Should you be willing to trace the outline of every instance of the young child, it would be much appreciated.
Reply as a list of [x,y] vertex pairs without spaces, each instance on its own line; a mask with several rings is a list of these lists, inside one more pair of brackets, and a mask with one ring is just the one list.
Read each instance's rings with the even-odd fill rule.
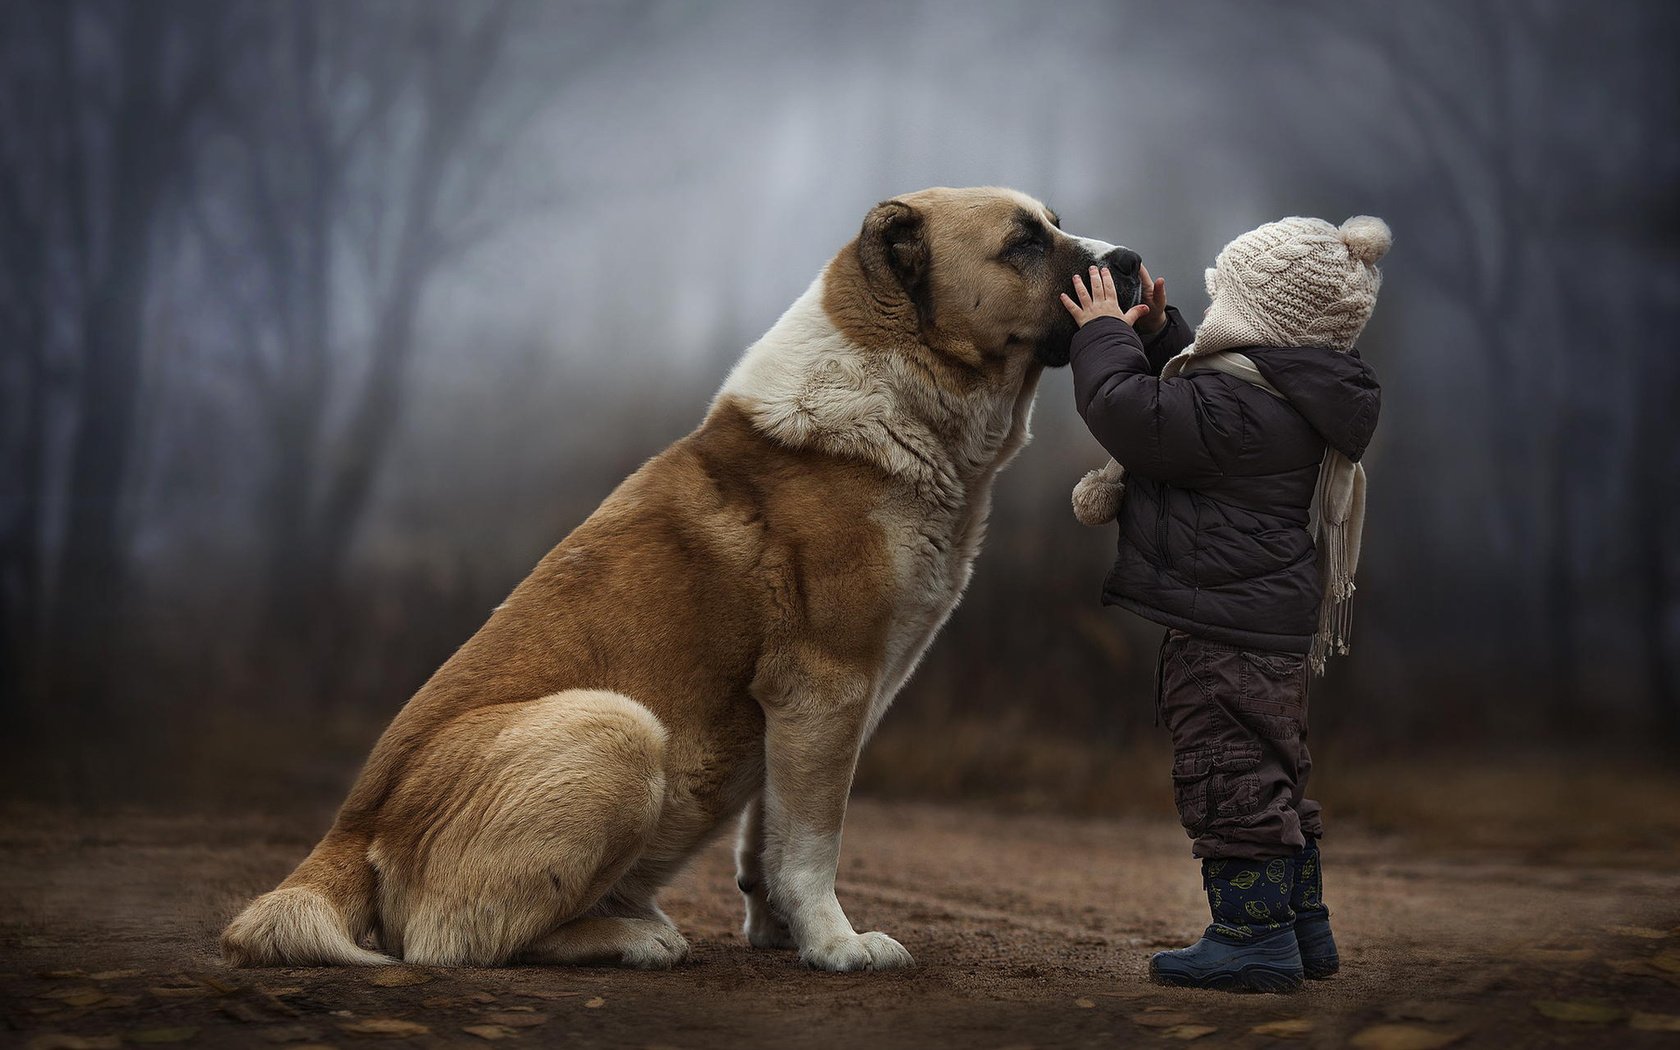
[[1206,276],[1211,303],[1194,340],[1181,315],[1166,306],[1165,283],[1143,274],[1143,303],[1122,310],[1109,273],[1092,268],[1090,290],[1079,277],[1063,304],[1081,325],[1070,351],[1077,406],[1089,429],[1118,462],[1088,475],[1075,492],[1075,511],[1086,524],[1118,518],[1119,555],[1105,582],[1104,599],[1168,627],[1159,655],[1156,704],[1172,735],[1174,800],[1201,864],[1213,922],[1195,945],[1154,955],[1150,974],[1168,985],[1281,992],[1335,972],[1340,964],[1322,898],[1320,805],[1305,796],[1308,771],[1306,688],[1309,664],[1320,672],[1330,651],[1347,652],[1347,620],[1364,506],[1363,455],[1377,422],[1381,394],[1375,376],[1353,347],[1374,308],[1391,231],[1380,219],[1360,215],[1338,227],[1316,218],[1285,218],[1240,236],[1225,247]]

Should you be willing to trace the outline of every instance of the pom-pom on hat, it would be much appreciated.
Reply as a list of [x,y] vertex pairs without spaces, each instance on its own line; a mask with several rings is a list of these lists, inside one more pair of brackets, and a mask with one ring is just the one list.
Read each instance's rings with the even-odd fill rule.
[[1370,318],[1381,283],[1381,273],[1376,265],[1392,244],[1392,234],[1384,220],[1371,216],[1354,216],[1338,227],[1317,218],[1292,217],[1266,224],[1229,242],[1205,274],[1211,305],[1196,334],[1197,347],[1205,351],[1253,346],[1323,346],[1345,351],[1353,346]]

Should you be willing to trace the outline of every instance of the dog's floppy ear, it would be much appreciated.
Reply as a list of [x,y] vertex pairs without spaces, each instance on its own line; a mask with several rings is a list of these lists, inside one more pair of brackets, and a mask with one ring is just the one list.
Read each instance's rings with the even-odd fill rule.
[[877,205],[866,216],[858,241],[858,249],[864,272],[871,283],[883,288],[898,286],[915,305],[924,327],[931,322],[931,300],[928,294],[928,277],[931,259],[923,216],[916,208],[902,201],[888,200]]

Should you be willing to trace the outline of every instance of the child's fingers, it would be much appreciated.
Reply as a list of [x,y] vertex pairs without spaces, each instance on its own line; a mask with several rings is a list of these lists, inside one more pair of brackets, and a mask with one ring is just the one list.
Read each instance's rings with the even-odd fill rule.
[[1150,312],[1150,307],[1146,304],[1139,304],[1126,311],[1122,318],[1127,324],[1135,327],[1137,321]]
[[1105,267],[1100,272],[1104,299],[1117,303],[1118,299],[1117,291],[1111,271]]
[[1081,306],[1088,309],[1093,305],[1091,297],[1080,275],[1075,274],[1073,280],[1078,301]]
[[1066,293],[1060,293],[1060,300],[1065,309],[1077,319],[1080,318],[1083,312],[1078,304]]

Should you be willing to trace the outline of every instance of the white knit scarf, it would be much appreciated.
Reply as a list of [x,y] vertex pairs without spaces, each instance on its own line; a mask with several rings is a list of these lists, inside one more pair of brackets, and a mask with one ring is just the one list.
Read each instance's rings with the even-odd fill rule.
[[[1323,586],[1317,629],[1308,657],[1314,672],[1323,675],[1330,653],[1348,654],[1351,629],[1351,600],[1355,589],[1354,576],[1358,565],[1365,511],[1366,481],[1364,467],[1327,445],[1309,513],[1309,531],[1315,541],[1320,578]],[[1074,514],[1083,525],[1099,525],[1116,519],[1124,484],[1124,468],[1112,459],[1102,467],[1088,473],[1073,490]],[[1250,358],[1233,350],[1201,349],[1194,342],[1164,365],[1160,378],[1173,378],[1189,371],[1211,370],[1226,373],[1256,386],[1281,399],[1289,400],[1266,380]]]

